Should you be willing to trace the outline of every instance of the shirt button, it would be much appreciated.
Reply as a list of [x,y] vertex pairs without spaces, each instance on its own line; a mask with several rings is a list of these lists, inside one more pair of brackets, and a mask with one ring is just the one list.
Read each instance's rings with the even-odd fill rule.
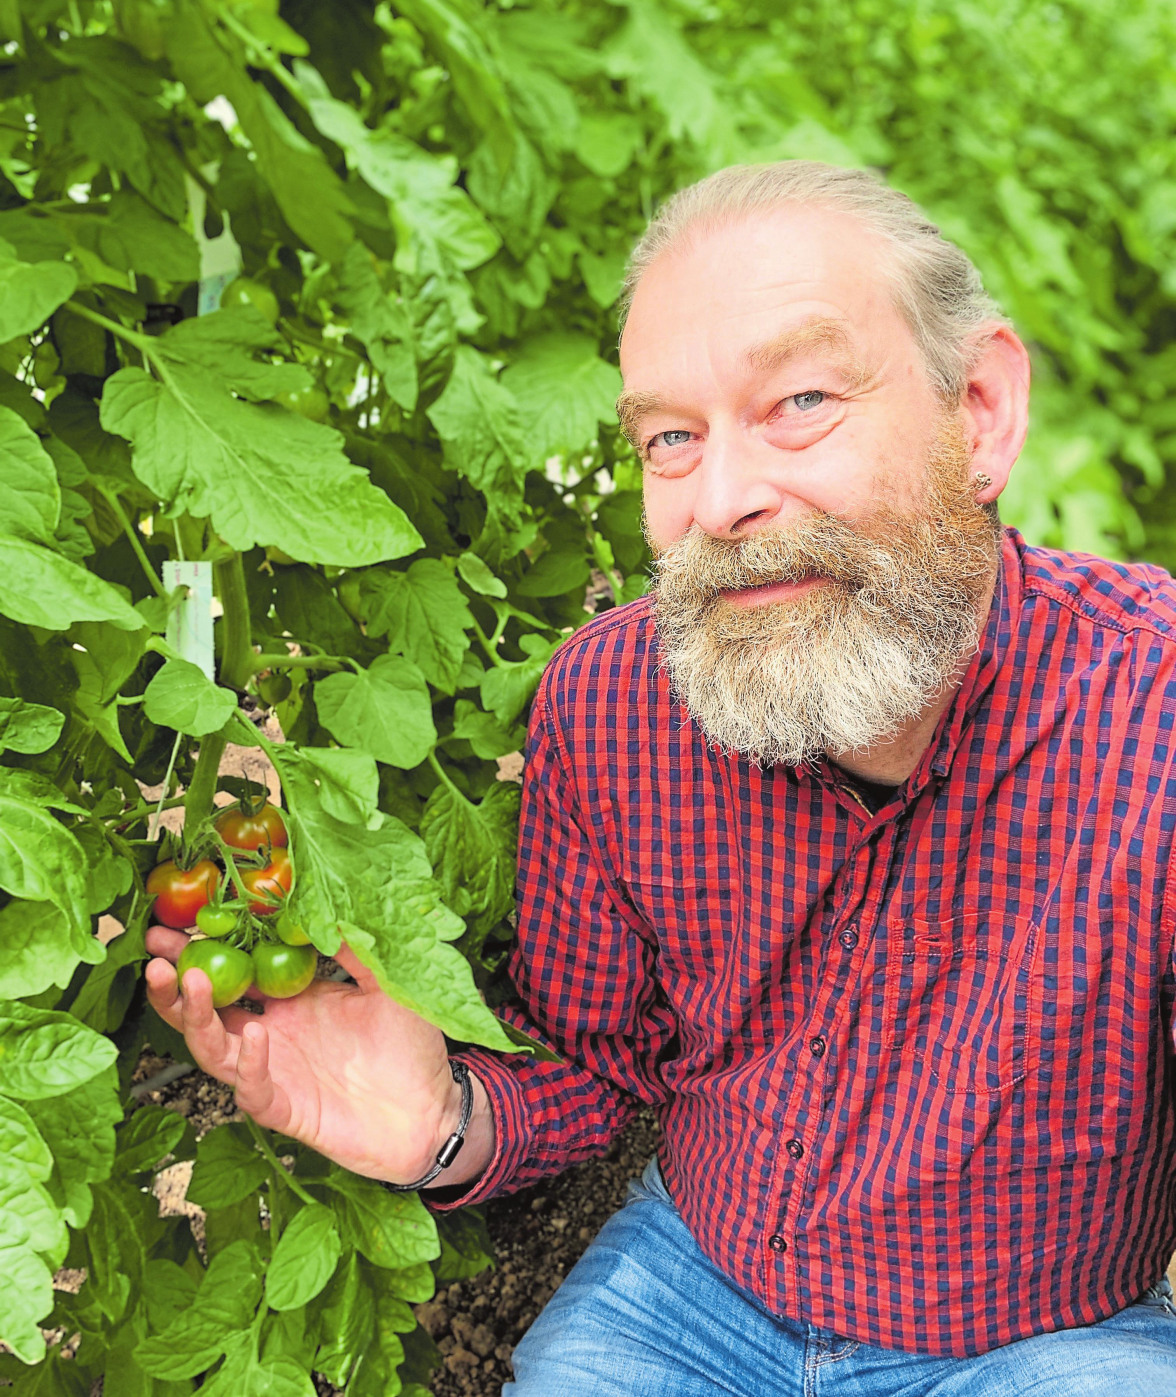
[[839,940],[841,945],[847,949],[852,949],[858,944],[858,934],[856,929],[851,927],[840,933]]
[[789,1140],[786,1145],[787,1152],[793,1159],[798,1160],[804,1155],[804,1148],[802,1144],[799,1140],[794,1138]]
[[779,1234],[772,1234],[768,1240],[768,1244],[771,1249],[778,1253],[782,1253],[786,1251],[787,1247],[787,1243],[785,1238]]
[[826,1049],[826,1043],[823,1037],[819,1035],[811,1039],[809,1045],[811,1053],[816,1057],[822,1057]]

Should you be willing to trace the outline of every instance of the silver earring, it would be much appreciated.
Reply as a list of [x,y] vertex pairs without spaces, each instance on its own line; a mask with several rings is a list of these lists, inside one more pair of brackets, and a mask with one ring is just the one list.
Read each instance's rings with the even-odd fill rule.
[[976,474],[973,478],[973,483],[974,489],[978,492],[988,488],[992,483],[991,477],[985,473],[981,472]]

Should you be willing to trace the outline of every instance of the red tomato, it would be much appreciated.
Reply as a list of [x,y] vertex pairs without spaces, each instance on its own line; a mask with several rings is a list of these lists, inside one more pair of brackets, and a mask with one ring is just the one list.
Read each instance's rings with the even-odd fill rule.
[[185,929],[194,926],[197,912],[206,905],[219,885],[221,871],[209,860],[201,860],[188,870],[181,870],[173,860],[167,860],[153,868],[146,881],[146,891],[155,898],[154,915],[162,924],[175,929]]
[[288,845],[288,834],[280,812],[273,804],[267,804],[252,815],[240,806],[231,806],[214,820],[214,825],[223,842],[233,848],[245,850],[255,850],[265,847],[284,847]]
[[289,892],[292,882],[292,868],[286,848],[273,848],[269,865],[263,868],[244,868],[240,870],[241,881],[247,892],[255,897],[259,894],[269,894],[272,900],[257,900],[249,902],[249,911],[256,915],[263,915],[277,911],[281,899]]

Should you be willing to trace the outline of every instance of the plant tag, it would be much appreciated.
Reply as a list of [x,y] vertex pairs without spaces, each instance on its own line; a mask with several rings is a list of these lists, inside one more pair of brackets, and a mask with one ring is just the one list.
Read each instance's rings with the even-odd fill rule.
[[[204,232],[206,198],[203,188],[187,173],[185,179],[189,201],[191,230],[200,251],[200,274],[198,286],[197,315],[205,315],[219,309],[222,294],[225,288],[240,272],[242,265],[241,251],[231,231],[228,214],[223,213],[224,229],[216,239],[209,239]],[[214,164],[204,167],[204,172],[209,179],[215,180],[218,168]]]
[[186,594],[169,616],[165,639],[177,655],[199,667],[209,680],[214,680],[213,617],[213,563],[206,561],[187,561],[167,560],[162,565],[163,583],[169,592],[179,585],[186,588]]

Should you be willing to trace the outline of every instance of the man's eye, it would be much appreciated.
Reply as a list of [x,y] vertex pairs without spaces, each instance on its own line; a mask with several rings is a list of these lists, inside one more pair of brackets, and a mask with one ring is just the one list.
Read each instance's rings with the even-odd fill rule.
[[671,447],[683,444],[690,438],[691,432],[684,430],[668,430],[660,433],[652,437],[648,445],[652,447],[659,444]]
[[827,395],[823,392],[818,390],[810,390],[793,396],[791,400],[802,412],[809,411],[823,403]]

